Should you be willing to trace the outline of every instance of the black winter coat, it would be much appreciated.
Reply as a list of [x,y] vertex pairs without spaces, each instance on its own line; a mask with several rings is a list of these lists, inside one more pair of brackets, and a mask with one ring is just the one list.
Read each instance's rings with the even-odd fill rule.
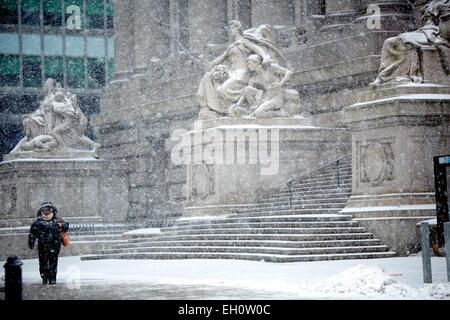
[[61,237],[61,231],[68,231],[70,225],[58,216],[60,224],[61,222],[61,227],[59,227],[58,222],[55,214],[54,217],[48,221],[43,219],[42,217],[38,217],[33,223],[30,229],[29,238],[28,244],[30,248],[34,247],[36,239],[38,240],[38,249],[41,250],[56,249],[59,251],[62,242]]

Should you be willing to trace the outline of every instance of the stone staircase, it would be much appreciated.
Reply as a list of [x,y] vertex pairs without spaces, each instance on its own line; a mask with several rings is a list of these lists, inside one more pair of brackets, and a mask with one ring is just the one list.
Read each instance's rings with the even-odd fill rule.
[[348,259],[358,259],[392,257],[396,255],[371,234],[353,220],[351,215],[339,214],[351,193],[351,157],[344,158],[288,183],[288,187],[278,192],[267,196],[256,204],[250,205],[234,214],[212,218],[184,218],[177,220],[174,226],[160,229],[160,233],[131,239],[126,243],[114,245],[109,249],[99,250],[96,254],[83,256],[81,260],[110,259],[231,259],[262,260],[270,262],[285,262]]

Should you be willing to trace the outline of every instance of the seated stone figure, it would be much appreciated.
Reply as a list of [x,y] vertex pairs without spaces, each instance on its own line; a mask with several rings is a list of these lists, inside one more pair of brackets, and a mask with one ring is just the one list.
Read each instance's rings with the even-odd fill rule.
[[258,55],[252,55],[248,57],[248,66],[250,77],[248,85],[244,88],[244,93],[236,105],[232,106],[230,113],[240,115],[245,113],[242,107],[246,101],[249,106],[250,115],[257,117],[283,117],[290,116],[288,112],[283,108],[285,92],[284,86],[290,75],[291,71],[276,64],[272,63],[264,67],[260,58]]
[[[450,27],[449,23],[450,11],[450,0],[434,0],[422,8],[422,27],[413,32],[407,32],[390,38],[385,41],[382,48],[379,72],[376,80],[370,85],[379,85],[384,83],[399,82],[413,82],[420,83],[424,81],[424,74],[427,73],[427,68],[434,69],[424,55],[428,54],[427,50],[437,50],[438,54],[436,54],[431,63],[436,65],[447,75],[443,77],[448,79],[450,61],[448,56],[450,45]],[[433,74],[432,71],[427,74]]]
[[84,135],[87,124],[87,120],[80,108],[77,101],[76,95],[70,93],[65,90],[60,83],[54,84],[54,79],[48,78],[44,85],[44,92],[45,96],[38,109],[34,112],[23,116],[23,126],[26,135],[10,153],[15,153],[27,151],[46,152],[52,152],[57,153],[64,150],[72,152],[81,151],[91,151],[95,152],[99,145]]

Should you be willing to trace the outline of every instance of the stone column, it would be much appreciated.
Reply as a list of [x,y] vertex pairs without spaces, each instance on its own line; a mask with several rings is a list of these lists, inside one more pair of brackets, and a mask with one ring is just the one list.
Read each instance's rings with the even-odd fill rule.
[[326,3],[326,13],[329,14],[343,13],[354,12],[355,10],[356,1],[352,0],[328,0]]
[[114,61],[115,65],[114,80],[120,80],[128,78],[132,73],[135,64],[134,43],[134,7],[135,1],[130,0],[113,1],[114,11],[114,33],[115,57]]
[[269,24],[275,27],[278,26],[292,27],[295,26],[295,8],[294,1],[290,0],[277,1],[273,0],[253,0],[252,3],[252,25],[257,26],[263,24]]
[[152,12],[151,1],[134,1],[135,10],[134,27],[134,32],[135,70],[138,73],[143,72],[144,74],[149,62],[149,61],[154,49],[154,44],[152,43],[153,37],[154,32],[149,32],[148,24],[152,19]]
[[227,0],[227,5],[228,25],[231,20],[238,20],[241,22],[244,29],[249,29],[252,25],[252,5],[251,0]]
[[216,46],[227,42],[227,33],[226,29],[227,23],[227,2],[222,0],[198,0],[194,1],[189,1],[189,44],[191,51],[203,51],[208,47],[214,48]]

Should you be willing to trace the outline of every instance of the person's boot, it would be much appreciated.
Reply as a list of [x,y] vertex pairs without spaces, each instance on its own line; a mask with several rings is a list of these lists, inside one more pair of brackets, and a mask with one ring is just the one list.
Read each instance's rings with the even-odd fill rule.
[[52,285],[56,284],[56,279],[50,279],[49,282],[50,285]]
[[47,279],[43,279],[42,282],[42,284],[47,284],[48,282],[48,280]]

